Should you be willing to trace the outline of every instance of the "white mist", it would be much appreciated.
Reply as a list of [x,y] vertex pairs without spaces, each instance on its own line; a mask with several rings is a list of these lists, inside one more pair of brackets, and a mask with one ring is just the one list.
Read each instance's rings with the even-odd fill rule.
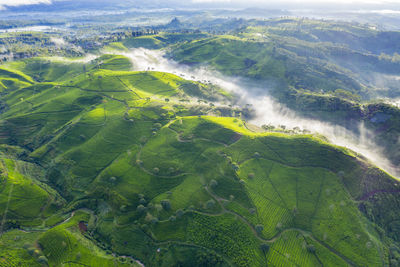
[[[383,156],[383,151],[373,141],[373,134],[362,124],[359,125],[359,136],[341,126],[335,125],[317,120],[307,118],[300,116],[293,111],[278,103],[268,95],[268,90],[264,90],[243,84],[239,79],[232,78],[228,78],[204,68],[191,68],[177,63],[164,57],[165,53],[162,51],[158,51],[139,48],[122,54],[130,58],[134,66],[134,70],[142,71],[149,70],[159,71],[171,73],[181,76],[188,80],[205,81],[209,81],[220,86],[226,90],[235,93],[239,98],[238,105],[251,104],[255,110],[257,117],[250,122],[259,126],[266,124],[270,124],[275,126],[284,125],[288,128],[301,127],[299,128],[323,135],[333,144],[351,149],[367,158],[377,166],[394,176],[400,177],[400,170],[391,164],[389,160]],[[259,96],[262,91],[263,95]]]

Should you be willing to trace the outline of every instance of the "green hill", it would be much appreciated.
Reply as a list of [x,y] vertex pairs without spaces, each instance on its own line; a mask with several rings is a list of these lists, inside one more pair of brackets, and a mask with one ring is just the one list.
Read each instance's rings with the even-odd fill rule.
[[358,134],[360,122],[373,133],[373,141],[382,147],[385,153],[396,167],[400,162],[399,148],[400,144],[398,137],[400,133],[399,124],[400,117],[398,108],[382,103],[381,98],[396,99],[399,95],[397,76],[400,70],[400,64],[397,56],[399,32],[381,31],[367,25],[330,21],[286,18],[262,21],[258,20],[248,20],[242,28],[231,31],[229,35],[215,36],[173,45],[168,56],[181,63],[191,65],[205,65],[230,77],[241,77],[249,80],[261,88],[266,88],[264,93],[272,96],[279,102],[308,117],[341,125]]
[[[213,101],[229,102],[233,97],[214,85],[188,81],[169,73],[129,71],[130,66],[125,57],[109,55],[88,63],[69,63],[37,58],[13,63],[5,69],[26,85],[5,90],[1,99],[4,107],[0,117],[1,170],[0,197],[0,214],[2,218],[0,242],[0,266],[41,266],[110,266],[137,265],[135,258],[147,266],[386,266],[400,262],[399,251],[400,231],[397,214],[400,210],[398,181],[353,152],[333,145],[314,135],[256,132],[241,118],[216,116],[226,109],[233,113],[232,108],[213,105]],[[46,63],[46,68],[38,69],[29,65]],[[60,67],[66,74],[57,76]]]

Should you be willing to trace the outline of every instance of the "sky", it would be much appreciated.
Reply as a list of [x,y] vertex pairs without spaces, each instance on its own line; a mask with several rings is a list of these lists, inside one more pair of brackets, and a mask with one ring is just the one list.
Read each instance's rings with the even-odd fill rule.
[[[169,3],[175,3],[185,4],[186,6],[191,4],[195,6],[203,5],[207,5],[223,7],[229,6],[230,7],[276,7],[281,6],[285,8],[290,7],[294,8],[299,7],[306,7],[329,5],[349,6],[358,7],[365,7],[372,6],[379,9],[389,5],[392,8],[400,9],[400,0],[162,0],[164,1],[156,0],[148,0],[144,2],[151,2],[161,3],[165,6]],[[34,4],[50,4],[55,1],[66,1],[64,0],[0,0],[0,7],[4,8],[6,6],[18,6]],[[109,3],[116,2],[122,0],[102,0]],[[91,0],[70,0],[68,1],[88,2]],[[131,0],[135,2],[143,2],[138,0]]]
[[[310,3],[314,3],[316,4],[324,2],[325,3],[330,3],[353,4],[396,4],[396,3],[400,5],[400,0],[283,0],[279,1],[253,0],[192,0],[192,3],[226,3],[245,4],[264,5],[267,3],[276,2],[297,4]],[[13,6],[34,4],[43,3],[49,3],[55,0],[0,0],[0,5],[6,5]],[[83,0],[74,0],[77,1],[85,1]],[[61,1],[57,0],[55,1]]]
[[51,0],[10,0],[0,0],[0,5],[3,6],[5,5],[12,6],[26,5],[33,4],[44,3],[48,4],[51,3]]

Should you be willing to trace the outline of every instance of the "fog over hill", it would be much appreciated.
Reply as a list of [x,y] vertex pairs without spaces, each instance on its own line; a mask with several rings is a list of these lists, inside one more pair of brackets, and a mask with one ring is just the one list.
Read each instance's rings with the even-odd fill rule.
[[210,71],[206,67],[202,68],[191,68],[177,63],[164,57],[164,52],[138,48],[122,54],[131,59],[135,70],[145,71],[150,70],[172,73],[196,81],[209,81],[220,86],[225,89],[234,93],[239,97],[238,105],[244,106],[249,103],[255,110],[256,116],[250,122],[260,126],[265,125],[272,125],[276,127],[283,125],[289,129],[292,129],[296,127],[324,135],[329,141],[336,145],[346,147],[366,157],[375,164],[391,174],[400,178],[400,169],[395,166],[386,158],[381,148],[372,141],[373,133],[367,129],[361,122],[358,126],[359,131],[358,135],[340,126],[321,121],[314,119],[308,119],[280,104],[270,96],[265,88],[258,88],[253,84],[245,82],[243,79],[225,77],[219,73]]

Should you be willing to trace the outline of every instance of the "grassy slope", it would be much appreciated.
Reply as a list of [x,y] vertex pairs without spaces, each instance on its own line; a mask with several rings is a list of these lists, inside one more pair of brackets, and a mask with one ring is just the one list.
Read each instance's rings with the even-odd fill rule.
[[[59,80],[52,83],[39,83],[12,90],[2,98],[7,105],[0,124],[0,143],[24,147],[17,157],[43,165],[46,170],[24,195],[34,197],[39,204],[30,209],[31,202],[18,202],[15,208],[10,201],[10,208],[35,217],[42,212],[40,224],[20,225],[27,230],[42,230],[41,234],[27,233],[32,240],[28,247],[39,244],[37,256],[17,253],[21,246],[10,247],[6,241],[6,259],[34,261],[42,253],[52,265],[57,266],[64,262],[76,261],[93,266],[114,261],[104,250],[122,255],[130,255],[151,266],[193,265],[218,266],[234,265],[245,266],[257,266],[269,264],[275,266],[314,266],[320,263],[330,266],[380,266],[388,262],[388,245],[381,228],[368,221],[358,209],[359,205],[369,206],[371,214],[376,214],[374,198],[378,198],[382,206],[389,206],[388,201],[379,196],[394,196],[395,180],[368,164],[359,160],[352,152],[331,145],[311,135],[291,135],[272,133],[255,133],[248,130],[244,122],[238,119],[207,116],[193,116],[193,104],[185,104],[178,100],[186,95],[181,85],[189,83],[174,75],[156,72],[127,72],[125,64],[113,63],[108,67],[104,62],[120,62],[123,58],[104,58],[102,64],[92,63],[93,68],[87,67],[87,73],[74,72],[76,67],[71,65],[71,79]],[[38,209],[49,199],[58,199],[58,209]],[[82,236],[76,228],[79,221],[88,222],[88,233]],[[10,170],[15,169],[15,160],[4,159],[3,164]],[[6,200],[10,181],[8,181],[0,197]],[[11,231],[1,238],[12,238],[23,234]],[[60,195],[49,189],[41,189],[45,183],[56,189]],[[10,176],[23,180],[23,176],[9,170]],[[392,209],[398,210],[399,206],[392,204]],[[379,224],[389,232],[386,224]],[[62,222],[74,214],[70,220]]]

